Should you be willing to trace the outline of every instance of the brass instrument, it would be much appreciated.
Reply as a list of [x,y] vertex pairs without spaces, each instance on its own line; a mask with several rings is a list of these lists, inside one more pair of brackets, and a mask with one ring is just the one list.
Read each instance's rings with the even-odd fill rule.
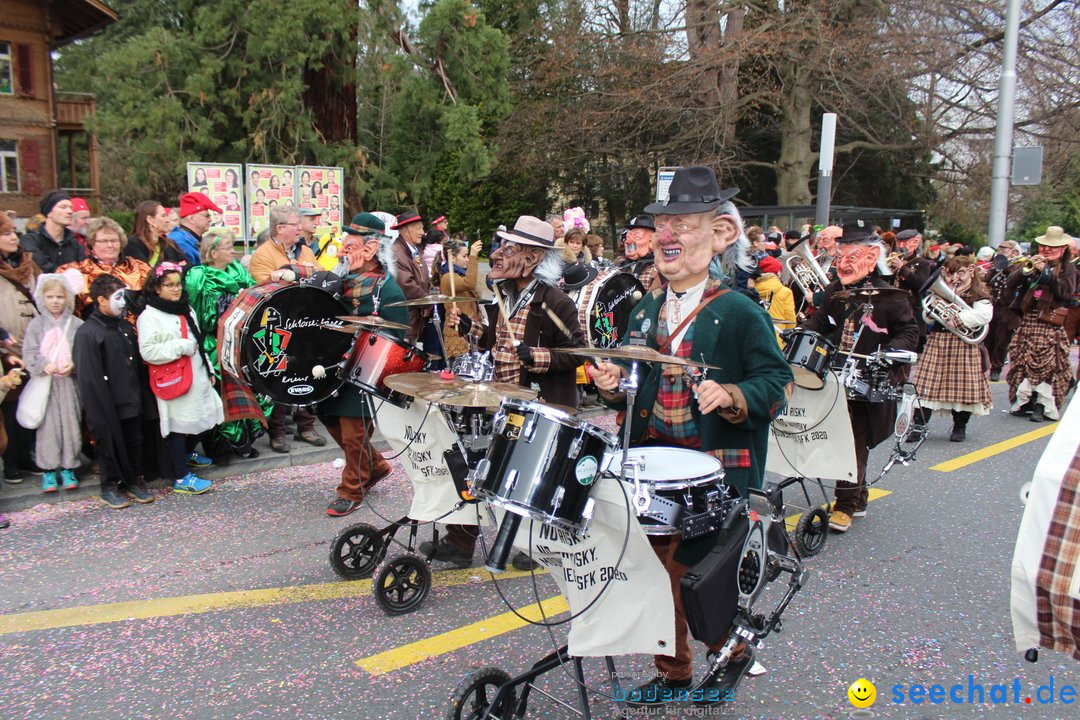
[[1021,255],[1011,260],[1009,264],[1011,266],[1019,264],[1022,265],[1022,272],[1025,274],[1030,274],[1037,269],[1037,262],[1034,257]]
[[933,322],[937,323],[966,343],[975,345],[983,341],[989,331],[989,322],[976,330],[969,329],[961,323],[959,329],[946,321],[958,316],[960,312],[972,309],[969,305],[959,297],[956,293],[939,274],[922,299],[922,317],[928,323]]
[[803,294],[808,300],[812,298],[815,292],[822,291],[830,283],[826,272],[817,261],[806,240],[802,240],[794,246],[788,254],[784,256],[783,261],[788,275],[799,287]]

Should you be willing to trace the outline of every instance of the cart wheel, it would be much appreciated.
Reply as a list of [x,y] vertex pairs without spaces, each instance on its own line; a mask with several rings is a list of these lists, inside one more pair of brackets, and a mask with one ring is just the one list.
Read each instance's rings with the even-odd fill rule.
[[378,530],[369,524],[362,523],[348,527],[339,533],[331,545],[329,558],[331,566],[337,575],[346,580],[368,579],[385,556],[386,548]]
[[811,511],[802,515],[797,524],[794,534],[795,545],[800,554],[805,557],[811,557],[819,553],[822,549],[828,536],[828,513],[823,507],[816,507]]
[[428,565],[421,557],[411,554],[405,554],[393,558],[384,563],[376,574],[372,587],[376,601],[387,614],[394,615],[406,614],[418,608],[425,600],[431,588],[432,582],[431,573]]
[[451,706],[446,716],[447,720],[480,720],[490,708],[490,717],[496,720],[510,720],[515,710],[516,701],[514,692],[506,693],[497,707],[492,708],[491,703],[500,687],[511,679],[509,674],[498,668],[489,667],[472,672],[461,681],[451,697]]

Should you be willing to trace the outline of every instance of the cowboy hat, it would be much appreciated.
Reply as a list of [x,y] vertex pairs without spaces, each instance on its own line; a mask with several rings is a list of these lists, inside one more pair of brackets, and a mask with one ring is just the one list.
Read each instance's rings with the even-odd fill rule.
[[709,211],[738,194],[738,188],[720,190],[713,169],[706,167],[696,166],[677,169],[669,186],[667,199],[663,202],[652,203],[644,208],[644,212],[650,215],[670,215],[693,214]]
[[1058,226],[1049,226],[1046,230],[1045,234],[1035,238],[1034,242],[1041,246],[1054,247],[1058,247],[1067,246],[1074,238],[1064,233],[1063,227]]

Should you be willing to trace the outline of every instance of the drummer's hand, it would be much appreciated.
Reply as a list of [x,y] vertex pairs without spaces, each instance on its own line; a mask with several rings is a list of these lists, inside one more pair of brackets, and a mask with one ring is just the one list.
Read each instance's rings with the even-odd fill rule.
[[483,248],[483,242],[478,240],[473,243],[470,247],[470,253],[469,253],[471,257],[478,257],[481,252]]
[[456,307],[451,307],[446,313],[445,324],[452,329],[457,329],[461,313],[460,309]]
[[697,385],[696,389],[698,400],[700,410],[702,414],[707,414],[721,408],[731,407],[734,403],[734,400],[729,392],[723,388],[720,384],[712,380],[706,380]]
[[533,354],[531,348],[522,344],[517,346],[516,351],[519,359],[525,366],[531,366],[533,362]]
[[602,362],[596,365],[590,365],[587,372],[589,376],[598,389],[608,392],[614,391],[618,389],[620,379],[625,375],[625,370],[621,367],[612,363]]

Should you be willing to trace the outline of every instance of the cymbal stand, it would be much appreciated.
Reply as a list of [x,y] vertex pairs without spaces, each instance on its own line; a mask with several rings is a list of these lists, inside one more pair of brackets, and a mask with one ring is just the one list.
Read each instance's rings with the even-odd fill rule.
[[637,360],[631,360],[630,373],[619,381],[619,390],[626,393],[627,410],[623,428],[623,443],[619,481],[625,482],[629,471],[633,474],[634,489],[631,501],[635,507],[642,511],[648,509],[652,501],[647,485],[640,482],[639,469],[643,468],[644,458],[630,460],[628,456],[631,437],[631,426],[634,415],[633,410],[639,385],[638,380],[638,371],[639,365]]

